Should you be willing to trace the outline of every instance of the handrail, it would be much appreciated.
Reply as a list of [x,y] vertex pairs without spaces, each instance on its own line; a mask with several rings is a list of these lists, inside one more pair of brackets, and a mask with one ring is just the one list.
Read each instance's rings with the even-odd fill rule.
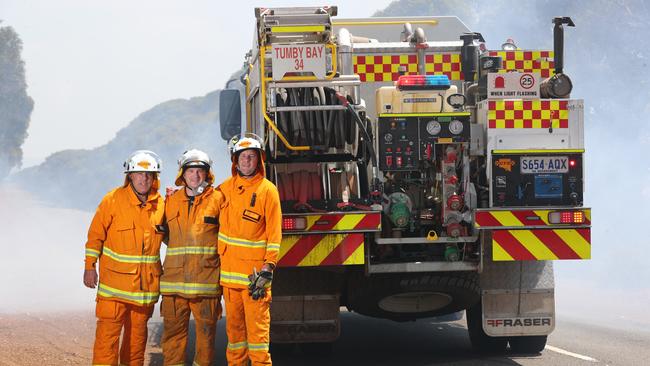
[[331,24],[335,26],[352,25],[402,25],[407,22],[411,24],[424,24],[435,25],[439,24],[437,20],[406,20],[384,21],[347,21],[343,20],[339,21],[334,20]]
[[250,114],[251,112],[250,103],[248,99],[250,91],[250,79],[249,75],[253,68],[253,65],[249,63],[248,68],[249,66],[248,74],[246,78],[246,82],[245,89],[246,96],[245,100],[246,106],[245,104],[246,112],[246,127],[247,131],[250,131],[252,127],[252,117]]

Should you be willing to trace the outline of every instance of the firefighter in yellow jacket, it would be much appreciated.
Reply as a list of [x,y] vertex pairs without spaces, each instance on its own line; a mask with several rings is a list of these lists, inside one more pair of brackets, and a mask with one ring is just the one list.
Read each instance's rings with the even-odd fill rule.
[[[124,164],[126,176],[124,184],[108,193],[100,203],[89,229],[85,252],[84,285],[91,288],[98,286],[96,304],[97,327],[93,355],[93,365],[118,365],[118,355],[120,365],[143,365],[147,336],[147,322],[159,297],[159,278],[161,271],[159,252],[163,234],[159,229],[164,217],[164,203],[158,192],[159,185],[158,174],[161,168],[161,161],[155,153],[145,150],[140,150],[133,153]],[[97,275],[96,264],[99,259],[99,276]],[[118,349],[122,332],[121,350]]]
[[218,194],[211,185],[215,181],[211,169],[212,162],[207,154],[199,150],[193,149],[184,153],[179,160],[179,169],[175,184],[184,187],[167,198],[165,212],[169,235],[161,282],[161,292],[163,296],[161,307],[161,314],[164,319],[164,329],[162,339],[162,348],[165,365],[184,365],[190,313],[194,316],[196,327],[196,348],[193,365],[211,365],[214,358],[214,345],[217,321],[221,314],[219,276],[219,257],[217,253],[217,240],[219,203]]
[[224,293],[228,342],[226,356],[230,366],[248,365],[249,359],[252,365],[272,365],[269,350],[270,307],[272,274],[277,261],[281,239],[281,210],[278,190],[265,176],[264,161],[264,149],[260,139],[253,135],[231,140],[232,168],[232,176],[225,180],[217,189],[223,193],[223,200],[220,206],[220,227],[218,239],[218,252],[221,258],[221,283]]

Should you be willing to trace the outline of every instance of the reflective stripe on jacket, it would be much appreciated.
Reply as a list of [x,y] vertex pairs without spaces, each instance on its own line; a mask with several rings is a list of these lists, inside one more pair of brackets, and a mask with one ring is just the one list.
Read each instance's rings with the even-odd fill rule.
[[159,279],[161,272],[159,253],[163,233],[156,230],[156,225],[162,224],[164,212],[164,203],[159,194],[153,189],[146,202],[142,205],[130,186],[126,185],[115,189],[105,196],[98,207],[89,229],[85,252],[85,269],[93,269],[99,259],[99,283],[97,296],[104,299],[116,300],[141,305],[148,305],[157,302],[159,294]]
[[161,294],[166,295],[178,295],[186,298],[203,297],[215,297],[221,295],[221,290],[219,286],[219,271],[220,261],[217,252],[217,244],[219,204],[221,193],[216,191],[211,187],[207,187],[202,194],[195,196],[193,204],[189,208],[189,199],[184,188],[169,196],[166,201],[165,214],[169,231],[169,236],[166,255],[163,267],[163,274],[161,278]]
[[258,272],[264,263],[276,264],[279,252],[281,239],[281,224],[282,216],[278,191],[275,185],[264,177],[264,169],[258,169],[258,173],[250,179],[241,178],[233,168],[233,176],[225,180],[216,190],[223,192],[223,198],[220,207],[220,226],[218,244],[218,252],[221,257],[221,282],[222,287],[239,288],[246,288],[248,283],[248,275],[252,274],[254,267]]

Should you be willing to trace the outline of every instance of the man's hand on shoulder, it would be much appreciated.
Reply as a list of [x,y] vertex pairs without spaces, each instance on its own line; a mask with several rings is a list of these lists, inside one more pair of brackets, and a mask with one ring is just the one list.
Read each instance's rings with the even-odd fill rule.
[[165,196],[166,198],[172,195],[179,190],[181,189],[177,187],[167,186],[166,189],[166,194]]

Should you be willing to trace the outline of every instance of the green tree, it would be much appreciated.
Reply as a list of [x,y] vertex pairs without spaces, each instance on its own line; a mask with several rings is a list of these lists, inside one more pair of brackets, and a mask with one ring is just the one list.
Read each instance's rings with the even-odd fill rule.
[[31,97],[27,96],[24,63],[21,57],[22,49],[22,41],[12,27],[0,27],[0,179],[4,179],[12,168],[21,166],[23,154],[21,147],[27,136],[27,130],[34,103]]

